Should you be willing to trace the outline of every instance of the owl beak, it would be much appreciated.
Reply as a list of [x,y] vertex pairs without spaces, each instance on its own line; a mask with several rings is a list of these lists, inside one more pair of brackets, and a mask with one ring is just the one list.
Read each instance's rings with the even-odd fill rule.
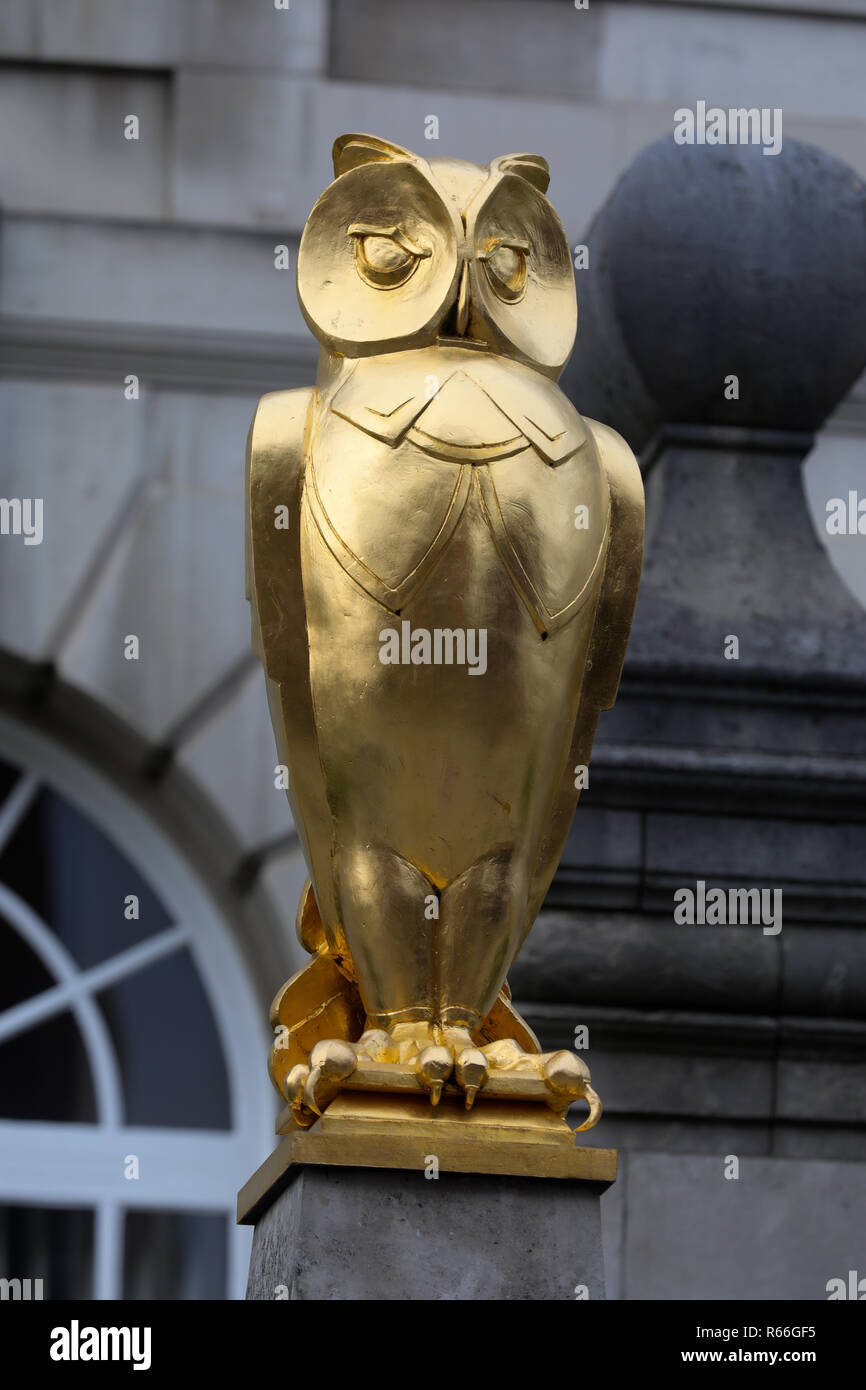
[[443,345],[457,346],[482,350],[489,350],[491,343],[486,322],[479,314],[473,301],[470,285],[470,260],[464,260],[460,270],[456,297],[452,300],[438,337],[438,342]]
[[476,340],[471,330],[472,310],[468,262],[464,260],[460,273],[457,296],[452,303],[440,336],[440,341],[447,343],[465,342],[466,346],[483,347],[487,344]]

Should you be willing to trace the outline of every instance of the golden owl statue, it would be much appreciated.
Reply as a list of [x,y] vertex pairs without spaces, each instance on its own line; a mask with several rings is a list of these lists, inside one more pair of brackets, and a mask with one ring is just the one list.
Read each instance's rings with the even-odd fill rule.
[[288,1103],[288,1124],[304,1129],[338,1100],[401,1097],[402,1114],[494,1111],[492,1103],[563,1113],[579,1097],[589,1102],[588,1128],[601,1112],[586,1065],[574,1052],[545,1053],[511,1004],[505,977],[545,898],[569,829],[600,712],[615,699],[640,579],[644,492],[635,458],[615,431],[580,416],[555,384],[573,346],[577,319],[574,273],[564,228],[547,198],[548,164],[536,154],[507,155],[484,167],[452,158],[424,159],[377,137],[349,133],[333,145],[335,178],[310,213],[300,244],[297,280],[301,311],[321,346],[316,386],[267,394],[258,405],[248,440],[247,568],[254,643],[266,670],[271,715],[309,877],[298,912],[298,933],[313,959],[279,991],[272,1008],[271,1078]]

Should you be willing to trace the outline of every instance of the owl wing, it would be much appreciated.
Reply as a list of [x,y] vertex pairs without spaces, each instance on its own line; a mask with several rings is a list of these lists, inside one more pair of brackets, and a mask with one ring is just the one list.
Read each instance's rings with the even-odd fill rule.
[[246,557],[247,593],[251,606],[252,646],[263,662],[267,678],[268,698],[280,761],[289,769],[288,796],[304,855],[311,873],[329,947],[339,962],[347,947],[338,921],[329,856],[332,831],[319,758],[311,689],[301,558],[301,498],[307,441],[317,403],[316,391],[307,388],[270,393],[260,400],[249,433],[247,447]]
[[606,555],[576,720],[569,754],[542,837],[531,889],[524,935],[528,932],[540,909],[561,857],[579,796],[575,783],[575,767],[589,764],[599,713],[614,705],[629,637],[642,566],[644,521],[644,493],[640,469],[627,443],[611,428],[583,417],[595,444],[610,493],[610,520]]

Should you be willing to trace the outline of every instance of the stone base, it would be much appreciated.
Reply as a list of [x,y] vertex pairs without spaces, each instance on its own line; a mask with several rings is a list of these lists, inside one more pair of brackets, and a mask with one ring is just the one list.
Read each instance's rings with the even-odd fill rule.
[[616,1177],[617,1155],[614,1150],[580,1147],[564,1118],[539,1104],[487,1102],[467,1111],[461,1100],[445,1097],[435,1109],[424,1097],[357,1093],[339,1095],[311,1128],[299,1127],[289,1110],[277,1120],[281,1143],[238,1194],[238,1221],[255,1225],[247,1298],[348,1300],[545,1299],[605,1298],[599,1197]]
[[599,1199],[608,1182],[441,1172],[435,1180],[418,1171],[311,1165],[295,1166],[289,1182],[256,1222],[246,1298],[252,1300],[568,1300],[605,1298]]
[[310,1165],[299,1169],[256,1225],[246,1298],[319,1298],[323,1300],[447,1300],[451,1298],[556,1298],[605,1298],[600,1200],[607,1183],[439,1172],[438,1180],[398,1169],[338,1168]]

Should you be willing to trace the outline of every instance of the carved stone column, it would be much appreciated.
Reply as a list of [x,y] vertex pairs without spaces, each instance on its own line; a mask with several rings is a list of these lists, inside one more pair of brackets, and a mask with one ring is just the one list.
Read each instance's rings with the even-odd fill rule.
[[[855,172],[824,152],[787,140],[776,158],[754,147],[677,147],[670,137],[648,148],[631,166],[588,231],[589,269],[578,273],[579,332],[563,383],[582,413],[613,422],[640,455],[647,489],[647,556],[618,704],[599,728],[589,785],[545,909],[512,978],[515,999],[549,1046],[563,1045],[580,1023],[590,1032],[587,1059],[606,1104],[604,1141],[622,1149],[621,1175],[605,1209],[685,1211],[685,1192],[666,1192],[658,1164],[674,1149],[688,1170],[707,1229],[660,1226],[651,1247],[621,1239],[627,1296],[683,1297],[682,1276],[663,1250],[719,1242],[704,1296],[781,1296],[755,1262],[746,1275],[725,1257],[718,1180],[724,1153],[785,1158],[792,1229],[812,1190],[808,1162],[866,1159],[866,1110],[861,1079],[866,1049],[866,872],[862,835],[866,812],[866,614],[833,568],[807,508],[800,469],[817,431],[866,365],[866,188]],[[762,887],[783,891],[783,930],[774,936],[754,927],[676,925],[672,894],[699,881],[724,889]],[[775,1188],[756,1176],[741,1218],[757,1223]],[[828,1274],[856,1257],[826,1236]],[[822,1230],[846,1224],[827,1185]]]

